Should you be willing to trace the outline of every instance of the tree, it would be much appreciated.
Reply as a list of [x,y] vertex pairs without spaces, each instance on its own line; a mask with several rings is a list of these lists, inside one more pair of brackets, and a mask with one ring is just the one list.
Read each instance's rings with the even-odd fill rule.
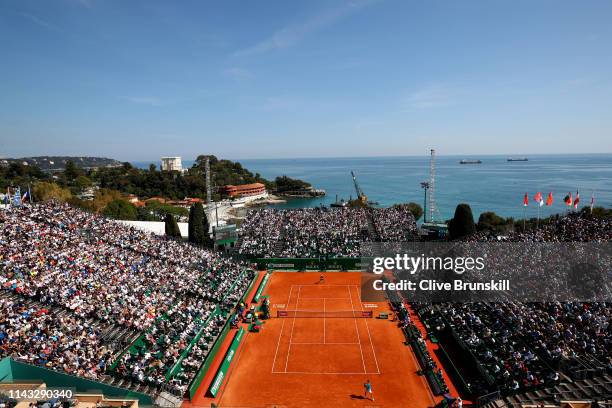
[[170,214],[176,217],[180,218],[188,215],[188,210],[184,208],[161,203],[157,201],[150,201],[146,203],[145,210],[158,220],[165,220],[167,214]]
[[92,202],[92,207],[94,211],[98,213],[102,211],[107,207],[109,203],[115,200],[121,200],[122,196],[120,192],[115,190],[105,189],[99,189],[95,194],[94,199]]
[[188,241],[197,245],[209,247],[213,245],[209,235],[209,224],[205,213],[201,203],[195,203],[190,209],[188,231]]
[[103,215],[104,215],[110,218],[121,220],[133,220],[137,219],[137,212],[135,206],[128,202],[124,200],[120,199],[115,199],[106,206],[103,211]]
[[411,212],[415,219],[415,220],[419,220],[423,214],[423,209],[418,203],[410,202],[406,204],[398,204],[394,205],[395,208],[399,208],[400,209],[404,208],[408,211]]
[[72,195],[68,189],[60,187],[60,186],[54,183],[40,181],[42,182],[36,182],[33,187],[33,194],[35,201],[43,201],[56,200],[64,202],[70,199]]
[[66,166],[64,171],[64,175],[66,179],[69,183],[73,181],[79,176],[83,173],[82,172],[71,159],[66,162]]
[[190,209],[188,229],[188,241],[197,245],[204,245],[204,220],[205,216],[202,204],[200,203],[195,203]]
[[276,178],[274,182],[275,190],[276,192],[281,193],[291,191],[299,191],[307,189],[312,186],[308,183],[298,179],[294,179],[284,175]]
[[93,201],[89,200],[83,200],[75,196],[73,196],[67,200],[67,203],[73,207],[79,208],[85,211],[92,212],[94,211],[93,206]]
[[591,215],[596,218],[607,219],[608,219],[612,218],[612,209],[608,209],[598,206],[593,208],[592,213],[589,207],[585,207],[581,210],[583,214],[587,214]]
[[485,212],[480,215],[478,222],[476,226],[478,231],[492,231],[501,232],[508,229],[513,223],[513,219],[506,219],[499,216],[493,212]]
[[474,233],[476,229],[475,228],[474,220],[471,208],[469,205],[470,204],[462,203],[457,205],[454,216],[449,223],[449,234],[451,239],[456,239],[464,237]]
[[174,216],[173,215],[168,213],[165,217],[165,234],[170,237],[175,238],[180,238],[181,234],[180,229],[176,220]]
[[85,189],[91,186],[92,185],[91,180],[87,177],[83,175],[79,175],[75,180],[74,182],[76,187],[81,190]]

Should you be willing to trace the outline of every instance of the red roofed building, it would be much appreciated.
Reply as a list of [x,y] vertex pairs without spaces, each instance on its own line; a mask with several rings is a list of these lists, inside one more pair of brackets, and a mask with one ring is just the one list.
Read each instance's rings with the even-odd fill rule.
[[267,196],[267,193],[265,185],[261,183],[251,183],[253,184],[235,185],[227,185],[221,188],[221,193],[230,197],[230,198],[249,197],[263,197]]

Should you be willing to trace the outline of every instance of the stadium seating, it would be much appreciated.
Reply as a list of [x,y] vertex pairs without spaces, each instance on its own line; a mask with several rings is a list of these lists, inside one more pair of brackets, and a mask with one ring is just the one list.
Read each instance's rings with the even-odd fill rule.
[[229,314],[254,278],[254,273],[238,262],[220,256],[212,251],[145,233],[117,222],[58,203],[51,202],[13,208],[0,212],[0,222],[3,232],[0,241],[0,347],[1,355],[58,370],[151,394],[163,390],[182,395],[198,371],[212,343]]

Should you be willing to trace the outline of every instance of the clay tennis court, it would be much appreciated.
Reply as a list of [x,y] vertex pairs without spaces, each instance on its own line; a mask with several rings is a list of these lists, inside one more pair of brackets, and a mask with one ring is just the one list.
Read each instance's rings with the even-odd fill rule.
[[[394,321],[365,317],[355,317],[371,311],[374,316],[389,309],[386,303],[362,303],[360,297],[360,273],[326,272],[324,282],[319,282],[320,273],[274,272],[264,293],[270,297],[273,317],[267,321],[260,333],[248,333],[229,372],[229,377],[216,399],[219,407],[319,407],[323,406],[352,407],[431,407],[436,405],[424,378],[417,375],[418,366],[410,348],[404,345],[404,337]],[[375,402],[363,398],[363,383],[368,379],[372,382]],[[278,313],[287,317],[276,317]]]

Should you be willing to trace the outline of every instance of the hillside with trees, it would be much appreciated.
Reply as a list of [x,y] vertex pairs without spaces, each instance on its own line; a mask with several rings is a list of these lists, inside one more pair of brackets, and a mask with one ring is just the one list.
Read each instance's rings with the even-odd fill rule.
[[[210,156],[200,155],[192,167],[184,172],[173,172],[161,171],[153,163],[146,169],[137,168],[129,163],[121,163],[114,161],[107,166],[88,168],[83,168],[82,163],[91,164],[96,161],[78,161],[66,160],[63,164],[63,170],[55,172],[42,171],[38,166],[15,161],[7,162],[0,166],[0,187],[1,191],[20,186],[24,192],[30,186],[35,200],[44,200],[56,199],[93,212],[102,213],[110,217],[120,219],[135,219],[147,221],[162,221],[170,214],[178,219],[187,219],[188,212],[185,208],[171,206],[155,201],[148,201],[145,207],[136,207],[127,201],[127,196],[132,194],[142,199],[156,197],[173,200],[181,200],[188,197],[205,199],[206,195],[205,162],[209,157],[212,179],[213,200],[222,199],[219,187],[230,184],[238,185],[258,182],[264,184],[269,192],[279,193],[309,189],[311,184],[281,175],[274,180],[267,180],[257,173],[253,173],[239,163]],[[84,191],[90,191],[90,196],[83,200]],[[99,162],[108,164],[108,158]]]

